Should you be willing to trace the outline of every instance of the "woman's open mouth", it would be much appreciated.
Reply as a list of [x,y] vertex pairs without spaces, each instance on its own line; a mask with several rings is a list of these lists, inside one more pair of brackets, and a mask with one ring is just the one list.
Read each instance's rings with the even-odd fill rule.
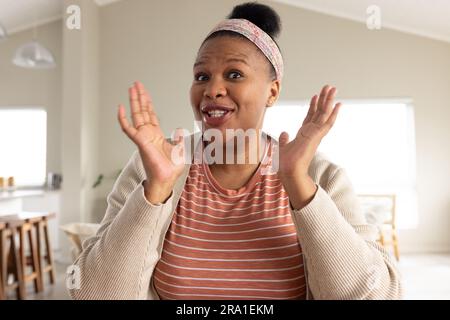
[[230,119],[234,111],[234,109],[222,106],[214,105],[208,105],[206,106],[201,108],[203,116],[203,121],[207,124],[211,126],[220,126]]

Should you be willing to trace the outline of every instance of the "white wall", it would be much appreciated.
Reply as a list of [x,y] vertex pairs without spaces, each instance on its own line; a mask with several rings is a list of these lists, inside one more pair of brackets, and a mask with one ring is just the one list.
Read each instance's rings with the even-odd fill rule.
[[[370,31],[363,24],[332,17],[277,3],[266,2],[277,10],[282,18],[283,28],[280,43],[285,58],[286,70],[281,99],[297,100],[309,98],[326,83],[336,84],[341,98],[370,98],[410,97],[414,100],[416,121],[417,171],[420,222],[419,229],[411,231],[401,231],[400,238],[402,251],[450,251],[450,199],[448,191],[450,151],[446,144],[446,137],[450,137],[450,130],[446,123],[450,120],[450,44],[388,30]],[[125,164],[134,147],[122,133],[116,121],[116,110],[119,103],[127,103],[127,89],[136,78],[145,84],[153,96],[163,129],[167,135],[178,125],[192,130],[193,120],[188,93],[192,77],[192,66],[197,49],[204,37],[217,22],[226,16],[238,1],[223,1],[193,0],[167,1],[125,0],[100,8],[101,33],[100,86],[101,106],[99,160],[101,171],[111,175]],[[112,180],[101,188],[101,193],[109,192]]]

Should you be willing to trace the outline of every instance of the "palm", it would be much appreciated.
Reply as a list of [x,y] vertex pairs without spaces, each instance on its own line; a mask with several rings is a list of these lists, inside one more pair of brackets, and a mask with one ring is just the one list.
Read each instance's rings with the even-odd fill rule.
[[310,164],[323,137],[329,132],[335,121],[341,104],[339,103],[332,108],[334,97],[336,92],[335,88],[330,88],[326,85],[322,90],[319,97],[315,96],[311,99],[310,107],[307,115],[295,138],[289,142],[289,137],[285,131],[280,136],[280,173],[285,176],[291,176],[300,173],[307,173]]
[[163,182],[176,179],[181,173],[183,169],[183,163],[176,160],[173,156],[176,155],[181,159],[183,150],[181,142],[175,145],[167,141],[160,127],[159,122],[153,108],[152,102],[148,94],[141,83],[137,83],[129,91],[132,119],[133,124],[129,123],[126,117],[124,107],[119,105],[119,121],[123,131],[137,146],[139,150],[147,177],[151,176],[156,181]]
[[164,136],[152,128],[151,125],[146,125],[139,128],[135,138],[135,143],[139,146],[142,162],[148,164],[148,168],[151,168],[151,176],[158,181],[166,181],[175,176],[182,170],[183,166],[175,163],[172,159],[172,154],[176,147],[167,141]]

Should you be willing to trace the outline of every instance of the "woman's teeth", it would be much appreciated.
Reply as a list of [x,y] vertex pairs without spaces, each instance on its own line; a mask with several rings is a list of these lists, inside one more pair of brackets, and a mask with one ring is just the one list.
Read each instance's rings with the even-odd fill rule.
[[228,111],[220,110],[211,110],[213,111],[208,111],[208,115],[215,118],[224,116]]

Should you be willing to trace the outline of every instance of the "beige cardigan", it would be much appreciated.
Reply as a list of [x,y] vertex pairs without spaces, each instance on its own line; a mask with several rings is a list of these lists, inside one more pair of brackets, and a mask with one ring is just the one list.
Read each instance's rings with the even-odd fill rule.
[[[343,169],[328,161],[318,153],[310,164],[309,173],[319,189],[311,202],[301,210],[291,210],[293,221],[299,231],[299,240],[304,254],[309,292],[309,299],[400,299],[402,294],[399,271],[388,253],[376,243],[377,229],[366,222],[350,182]],[[161,255],[164,238],[170,224],[191,165],[186,165],[184,172],[177,182],[169,199],[163,205],[153,205],[146,200],[142,183],[147,178],[139,154],[136,150],[120,175],[107,199],[108,205],[105,216],[96,235],[83,242],[83,250],[75,263],[79,268],[80,288],[68,290],[73,299],[159,299],[152,280],[153,271]]]

